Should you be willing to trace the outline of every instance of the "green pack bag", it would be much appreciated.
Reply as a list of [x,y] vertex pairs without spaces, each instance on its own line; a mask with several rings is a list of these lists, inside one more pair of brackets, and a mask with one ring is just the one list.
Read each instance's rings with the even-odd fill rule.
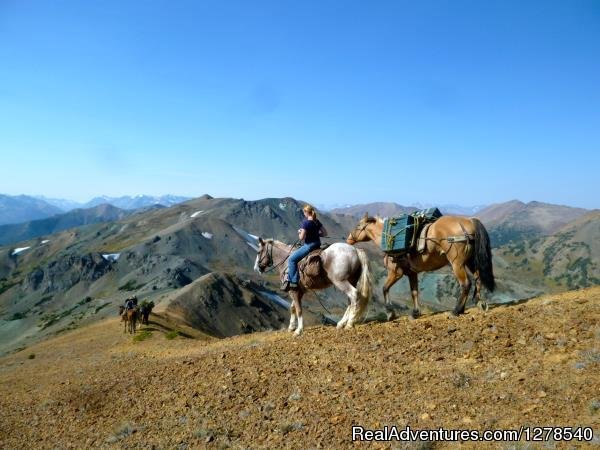
[[435,207],[417,211],[412,213],[412,217],[425,219],[425,222],[433,222],[439,218],[443,215],[439,209]]
[[403,253],[409,251],[410,249],[414,233],[414,225],[415,221],[412,215],[405,214],[399,217],[393,218],[385,218],[384,220],[383,231],[380,245],[383,251],[387,253]]

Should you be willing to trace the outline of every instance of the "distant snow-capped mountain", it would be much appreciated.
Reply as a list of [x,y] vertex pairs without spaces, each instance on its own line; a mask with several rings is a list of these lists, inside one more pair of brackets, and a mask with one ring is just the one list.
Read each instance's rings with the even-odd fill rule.
[[186,197],[170,195],[157,196],[139,195],[131,196],[111,197],[105,196],[96,197],[83,205],[83,207],[87,208],[96,206],[100,204],[110,204],[119,208],[129,210],[142,208],[158,204],[169,207],[169,206],[189,200],[190,198]]

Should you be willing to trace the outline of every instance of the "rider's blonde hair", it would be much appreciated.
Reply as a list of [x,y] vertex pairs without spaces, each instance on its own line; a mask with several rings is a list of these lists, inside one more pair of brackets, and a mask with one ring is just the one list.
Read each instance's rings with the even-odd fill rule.
[[316,211],[313,206],[309,205],[310,204],[305,204],[303,208],[303,212],[304,211],[313,217],[314,221],[315,220],[317,219],[317,215]]

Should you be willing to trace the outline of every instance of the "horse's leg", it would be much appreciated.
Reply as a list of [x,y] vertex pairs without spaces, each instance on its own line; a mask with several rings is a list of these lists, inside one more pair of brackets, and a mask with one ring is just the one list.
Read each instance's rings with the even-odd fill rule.
[[482,284],[480,278],[479,271],[472,271],[474,280],[474,290],[472,298],[472,302],[478,305],[482,311],[487,312],[488,308],[487,302],[481,298],[481,288]]
[[288,331],[290,332],[294,331],[297,327],[297,318],[295,310],[295,305],[293,301],[292,301],[290,305],[290,322],[288,327]]
[[421,314],[419,301],[418,278],[418,273],[410,271],[406,274],[409,278],[409,282],[411,291],[411,293],[413,304],[413,309],[411,317],[416,320]]
[[297,326],[294,335],[298,336],[302,333],[303,329],[303,320],[302,313],[301,300],[304,293],[300,290],[294,290],[291,295],[293,299],[293,304],[296,311],[297,321]]
[[340,321],[337,325],[338,329],[344,327],[348,329],[352,328],[356,322],[359,309],[358,306],[358,291],[349,281],[345,280],[343,281],[337,281],[333,282],[336,288],[346,294],[350,301],[350,303],[344,315]]
[[342,317],[338,322],[337,324],[337,328],[340,329],[344,327],[348,321],[350,315],[351,305],[350,301],[348,301],[348,305]]
[[461,287],[461,292],[453,313],[456,316],[463,313],[465,308],[466,301],[468,297],[469,292],[471,285],[471,283],[464,265],[462,263],[454,262],[452,265],[453,272]]
[[403,270],[394,263],[390,263],[387,267],[388,271],[387,277],[383,287],[384,304],[386,309],[387,319],[389,320],[393,320],[397,317],[391,303],[389,296],[389,291],[396,282],[402,278],[403,274]]

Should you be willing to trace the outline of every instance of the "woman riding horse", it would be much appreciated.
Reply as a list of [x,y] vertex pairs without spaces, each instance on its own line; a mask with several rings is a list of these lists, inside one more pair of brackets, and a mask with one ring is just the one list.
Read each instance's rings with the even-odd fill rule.
[[[338,328],[352,328],[357,321],[364,317],[371,294],[371,277],[368,258],[363,250],[344,243],[334,243],[320,253],[320,269],[318,274],[305,272],[301,274],[297,288],[290,291],[291,298],[289,331],[295,331],[295,335],[300,335],[303,329],[302,306],[302,299],[308,289],[315,290],[323,289],[334,286],[348,297],[349,304],[337,325]],[[263,240],[259,238],[259,247],[255,263],[255,270],[261,273],[276,267],[282,277],[285,269],[284,263],[287,259],[293,247],[272,239]]]
[[306,256],[312,251],[320,247],[320,237],[327,234],[326,230],[317,218],[317,214],[314,208],[310,205],[306,204],[303,208],[304,218],[298,231],[299,241],[305,241],[303,245],[292,253],[288,260],[288,278],[282,282],[281,290],[286,291],[290,289],[297,289],[299,280],[298,267],[298,262]]

